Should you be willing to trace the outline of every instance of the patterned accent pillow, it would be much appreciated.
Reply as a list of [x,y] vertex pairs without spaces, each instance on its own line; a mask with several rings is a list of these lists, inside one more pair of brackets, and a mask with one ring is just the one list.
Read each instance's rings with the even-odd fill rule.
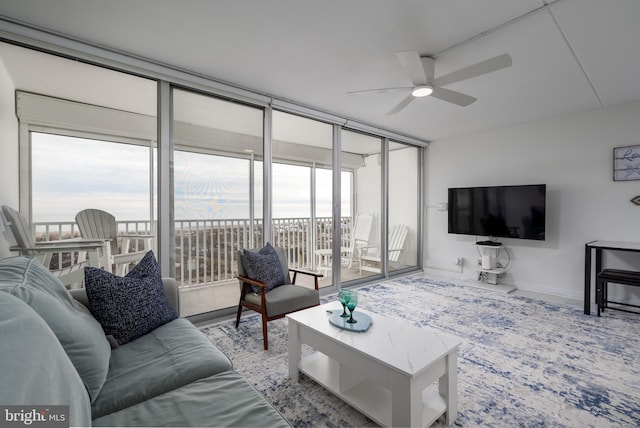
[[[270,243],[266,243],[264,247],[257,252],[244,249],[242,261],[243,265],[248,277],[255,280],[263,282],[268,286],[266,290],[267,292],[278,286],[283,285],[285,281],[284,275],[280,261],[277,253]],[[260,294],[262,289],[257,286],[251,286],[255,293]]]
[[124,277],[120,277],[104,270],[91,267],[85,268],[85,285],[91,311],[102,327],[106,335],[112,335],[120,346],[127,343],[178,317],[177,311],[170,305],[163,288],[160,270],[153,252],[149,251],[139,263]]

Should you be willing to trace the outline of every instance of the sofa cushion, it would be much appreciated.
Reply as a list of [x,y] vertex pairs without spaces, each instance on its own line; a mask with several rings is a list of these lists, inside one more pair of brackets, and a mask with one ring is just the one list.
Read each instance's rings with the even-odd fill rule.
[[110,346],[99,323],[91,316],[77,309],[72,298],[60,281],[56,278],[36,259],[25,257],[12,257],[0,260],[0,289],[17,297],[28,304],[41,316],[55,334],[83,381],[89,394],[91,401],[95,400],[105,381],[110,359]]
[[[281,263],[277,253],[269,242],[262,248],[256,252],[249,250],[243,250],[243,255],[242,262],[248,277],[255,280],[265,283],[267,286],[266,292],[285,283],[284,273],[282,269]],[[261,288],[256,286],[252,286],[254,292],[261,293]]]
[[129,342],[178,317],[177,311],[170,305],[163,288],[161,273],[153,252],[149,251],[137,265],[125,276],[121,277],[100,269],[91,267],[85,268],[85,286],[91,311],[102,326],[106,335],[112,335],[120,346]]
[[91,417],[89,397],[78,373],[55,335],[42,318],[30,307],[18,298],[7,293],[0,293],[0,379],[0,402],[3,406],[16,405],[24,406],[63,405],[69,406],[68,422],[69,426],[91,426]]
[[129,343],[123,345],[113,350],[107,379],[99,397],[92,405],[93,419],[112,413],[206,377],[233,369],[230,360],[217,348],[192,324],[184,318],[178,318]]
[[284,428],[291,426],[280,414],[245,378],[233,371],[228,371],[192,383],[115,413],[93,420],[93,426],[185,426],[256,427]]

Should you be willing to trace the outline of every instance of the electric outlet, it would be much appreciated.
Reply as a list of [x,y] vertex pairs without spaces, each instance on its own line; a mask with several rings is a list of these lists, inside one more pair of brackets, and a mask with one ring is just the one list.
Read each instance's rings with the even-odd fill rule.
[[461,266],[463,263],[463,258],[459,257],[458,257],[454,259],[454,265],[459,266]]

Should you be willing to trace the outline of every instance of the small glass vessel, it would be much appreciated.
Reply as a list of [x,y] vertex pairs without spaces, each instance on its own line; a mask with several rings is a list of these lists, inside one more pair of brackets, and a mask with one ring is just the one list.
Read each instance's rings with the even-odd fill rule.
[[345,322],[350,323],[358,323],[356,322],[358,321],[353,319],[353,312],[354,312],[357,305],[357,303],[358,297],[356,292],[351,290],[349,300],[346,305],[350,312],[350,318]]
[[348,317],[349,316],[346,311],[347,305],[348,301],[349,303],[351,291],[349,290],[340,290],[338,294],[338,296],[339,300],[343,307],[343,312],[340,316],[344,318]]

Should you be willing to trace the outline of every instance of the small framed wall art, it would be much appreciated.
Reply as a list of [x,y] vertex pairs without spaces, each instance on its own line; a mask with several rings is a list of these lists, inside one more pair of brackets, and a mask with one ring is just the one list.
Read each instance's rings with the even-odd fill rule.
[[631,146],[614,148],[613,165],[613,175],[614,181],[619,181],[640,180],[640,145],[635,146]]

